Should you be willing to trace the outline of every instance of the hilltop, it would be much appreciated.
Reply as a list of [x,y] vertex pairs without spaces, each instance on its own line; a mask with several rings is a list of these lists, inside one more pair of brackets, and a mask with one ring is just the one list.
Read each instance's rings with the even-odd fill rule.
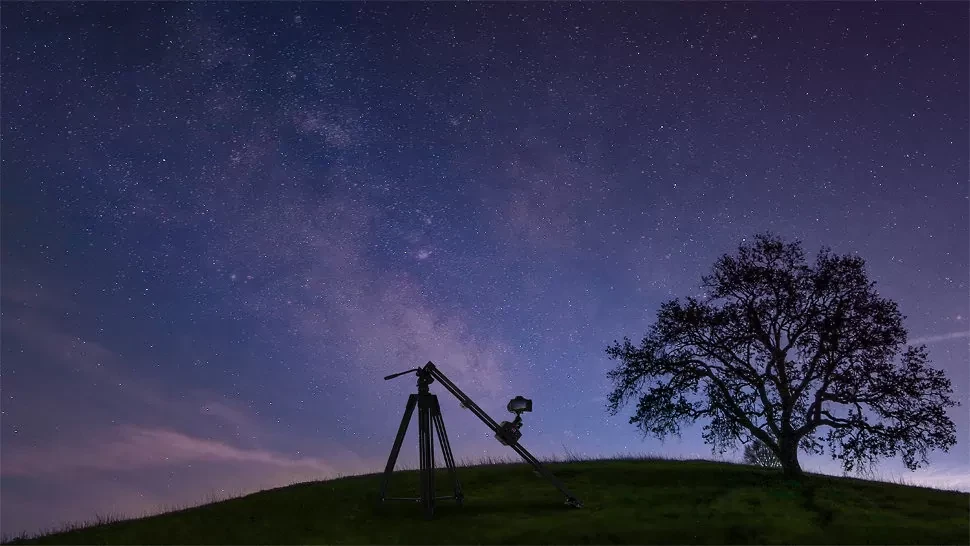
[[[689,543],[725,544],[780,543],[815,544],[966,544],[970,535],[970,494],[888,483],[809,474],[800,482],[786,480],[776,471],[735,464],[700,461],[626,460],[612,459],[547,464],[586,504],[581,510],[564,506],[562,495],[524,463],[483,465],[458,469],[466,497],[464,507],[442,500],[434,521],[423,521],[418,504],[403,502],[377,504],[380,473],[292,485],[206,505],[138,519],[102,524],[13,542],[21,544],[285,544],[308,543],[349,544],[666,544]],[[389,491],[392,496],[417,496],[417,471],[398,471]],[[446,473],[440,472],[438,495],[447,494]]]

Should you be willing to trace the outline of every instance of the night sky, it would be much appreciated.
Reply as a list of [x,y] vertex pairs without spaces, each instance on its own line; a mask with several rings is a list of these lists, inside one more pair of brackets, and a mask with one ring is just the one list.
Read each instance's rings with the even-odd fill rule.
[[[382,376],[433,361],[495,419],[510,419],[506,400],[520,394],[536,400],[521,442],[538,456],[643,454],[711,458],[697,427],[665,442],[641,437],[627,416],[606,413],[608,345],[624,336],[640,340],[663,300],[695,294],[715,259],[763,230],[802,241],[811,258],[822,245],[864,257],[881,294],[898,302],[910,332],[954,382],[958,445],[949,453],[933,452],[929,469],[909,474],[896,459],[880,467],[884,476],[968,490],[968,337],[970,333],[968,201],[968,5],[964,3],[505,4],[167,3],[2,3],[2,532],[14,534],[105,514],[137,514],[278,485],[383,468],[414,377],[385,382]],[[457,459],[515,455],[439,386],[438,394]],[[839,474],[836,462],[802,455],[805,469]],[[414,424],[401,462],[418,460]]]

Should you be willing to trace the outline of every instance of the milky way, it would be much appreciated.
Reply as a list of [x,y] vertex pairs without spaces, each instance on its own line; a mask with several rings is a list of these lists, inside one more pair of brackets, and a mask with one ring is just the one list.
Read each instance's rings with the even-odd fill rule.
[[[648,453],[677,457],[713,457],[695,427],[664,443],[642,439],[624,415],[607,415],[606,346],[622,336],[641,337],[662,300],[694,294],[715,258],[766,229],[802,242],[810,255],[823,246],[863,256],[881,293],[899,302],[912,338],[927,343],[935,365],[948,371],[964,408],[968,398],[968,64],[968,5],[959,3],[674,4],[219,3],[4,3],[2,7],[2,531],[13,534],[110,513],[133,515],[296,481],[378,470],[386,457],[414,377],[385,382],[382,376],[433,361],[495,418],[506,418],[505,401],[519,394],[535,399],[535,412],[526,416],[523,444],[538,455]],[[513,455],[442,390],[444,416],[458,459]],[[957,409],[958,446],[918,474],[901,474],[899,461],[887,461],[882,472],[938,485],[969,487],[967,412]],[[806,458],[805,468],[835,472],[826,458]],[[416,446],[401,457],[413,465]]]

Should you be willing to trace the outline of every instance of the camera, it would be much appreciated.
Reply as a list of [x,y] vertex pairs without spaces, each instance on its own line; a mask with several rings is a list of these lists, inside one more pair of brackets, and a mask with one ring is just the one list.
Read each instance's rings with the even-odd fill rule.
[[532,412],[532,399],[527,399],[521,396],[517,396],[510,400],[507,406],[508,411],[514,413],[518,414],[522,412]]

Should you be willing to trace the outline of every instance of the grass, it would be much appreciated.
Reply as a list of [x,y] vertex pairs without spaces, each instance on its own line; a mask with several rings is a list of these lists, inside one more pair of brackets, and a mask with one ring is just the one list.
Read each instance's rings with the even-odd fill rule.
[[[377,501],[380,473],[293,485],[172,512],[126,521],[105,521],[41,536],[14,539],[17,544],[526,544],[965,544],[970,537],[970,494],[897,484],[810,474],[800,481],[786,480],[776,471],[728,463],[629,458],[625,459],[557,461],[545,463],[586,505],[580,510],[563,505],[564,497],[523,462],[503,460],[458,469],[466,503],[460,507],[449,501],[440,501],[433,521],[423,520],[417,503],[393,502],[381,506]],[[414,469],[395,472],[388,495],[417,497],[419,475]],[[438,472],[438,495],[448,494],[447,472]]]

